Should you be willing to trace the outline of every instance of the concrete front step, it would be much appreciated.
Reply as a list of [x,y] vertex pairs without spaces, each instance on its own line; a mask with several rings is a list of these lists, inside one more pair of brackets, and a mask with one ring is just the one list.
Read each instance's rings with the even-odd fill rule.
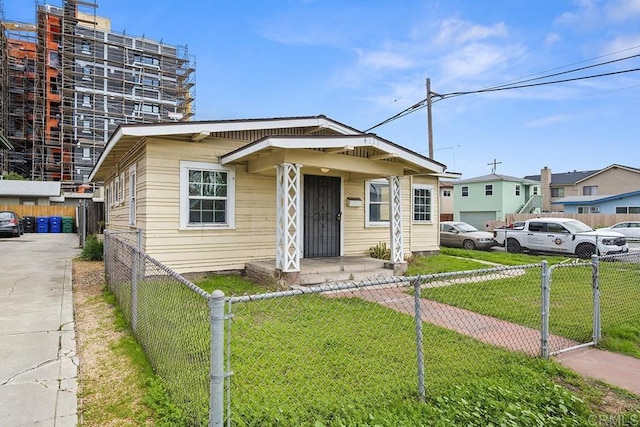
[[321,273],[303,274],[300,277],[300,285],[306,286],[334,282],[358,282],[368,280],[372,280],[383,277],[392,277],[394,273],[393,269],[381,268],[367,270],[351,271],[325,272]]

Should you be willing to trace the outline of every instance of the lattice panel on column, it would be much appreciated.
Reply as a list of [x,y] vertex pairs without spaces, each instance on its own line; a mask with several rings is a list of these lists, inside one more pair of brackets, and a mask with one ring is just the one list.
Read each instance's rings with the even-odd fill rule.
[[402,195],[400,177],[393,176],[389,178],[390,202],[390,209],[391,213],[390,217],[391,247],[391,261],[394,263],[399,263],[404,261],[402,227]]
[[299,231],[300,195],[300,165],[285,163],[277,166],[277,236],[276,267],[285,272],[294,272],[300,270]]

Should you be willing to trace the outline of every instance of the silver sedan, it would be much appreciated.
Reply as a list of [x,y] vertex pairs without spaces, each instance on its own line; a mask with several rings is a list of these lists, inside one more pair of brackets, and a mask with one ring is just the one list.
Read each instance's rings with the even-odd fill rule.
[[625,222],[620,222],[609,227],[601,228],[598,230],[610,230],[618,232],[623,234],[629,239],[635,240],[640,239],[640,221],[623,221]]
[[464,222],[450,221],[440,223],[440,246],[464,248],[470,250],[478,249],[487,250],[496,245],[495,241],[492,233],[479,230],[473,226]]

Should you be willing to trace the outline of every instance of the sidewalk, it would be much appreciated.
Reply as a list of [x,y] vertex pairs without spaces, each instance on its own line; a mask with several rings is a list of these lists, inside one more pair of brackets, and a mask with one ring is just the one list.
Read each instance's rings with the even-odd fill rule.
[[[423,299],[421,303],[422,313],[422,320],[474,338],[482,342],[535,356],[540,355],[540,331],[459,308]],[[636,394],[640,395],[640,359],[594,348],[584,348],[566,352],[552,358],[557,362],[583,376],[594,378]],[[364,299],[381,304],[403,313],[412,314],[414,309],[414,297],[407,294],[404,288],[388,287],[383,289],[363,290],[354,293]],[[549,340],[553,348],[564,348],[578,344],[565,338],[551,335]]]
[[71,260],[80,253],[78,235],[71,233],[54,233],[50,234],[25,234],[19,238],[0,238],[0,343],[0,424],[10,426],[74,426],[78,425],[77,408],[77,361],[73,317]]

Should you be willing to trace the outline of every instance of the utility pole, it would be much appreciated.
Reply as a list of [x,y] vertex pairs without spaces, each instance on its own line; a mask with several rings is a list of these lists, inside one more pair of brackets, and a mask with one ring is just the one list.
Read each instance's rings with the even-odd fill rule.
[[502,162],[498,162],[495,158],[493,161],[493,162],[487,164],[487,165],[492,166],[492,172],[490,173],[495,174],[496,172],[497,166],[498,164],[502,164]]
[[427,104],[427,115],[428,137],[428,142],[429,158],[433,160],[433,140],[432,117],[432,94],[431,89],[430,78],[426,78]]

